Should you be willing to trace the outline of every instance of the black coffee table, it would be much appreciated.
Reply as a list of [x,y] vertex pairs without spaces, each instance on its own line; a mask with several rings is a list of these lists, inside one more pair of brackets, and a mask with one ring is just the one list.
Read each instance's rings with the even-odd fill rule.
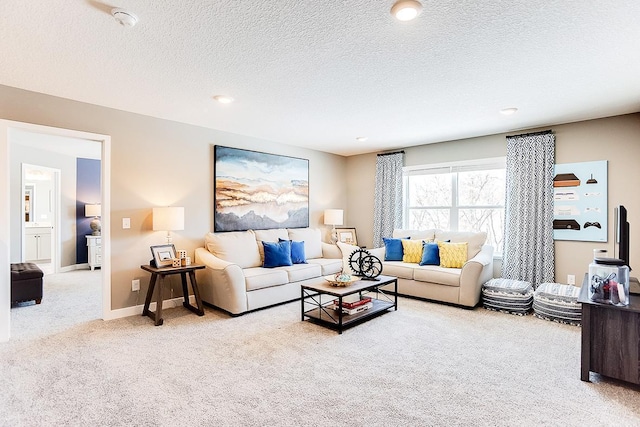
[[[333,286],[328,282],[315,285],[301,285],[301,321],[308,320],[336,330],[341,334],[344,328],[360,323],[391,310],[397,310],[397,278],[390,276],[377,276],[377,280],[359,280],[346,287],[339,287]],[[333,306],[336,301],[340,307],[345,297],[356,294],[362,297],[371,297],[373,306],[365,311],[349,315],[344,313],[340,310],[334,310]],[[388,293],[380,287],[394,283],[393,293]]]

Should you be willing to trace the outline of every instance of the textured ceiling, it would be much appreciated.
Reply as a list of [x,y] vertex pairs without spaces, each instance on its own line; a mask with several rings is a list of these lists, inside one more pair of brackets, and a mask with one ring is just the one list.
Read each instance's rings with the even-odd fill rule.
[[[361,153],[490,134],[640,111],[640,0],[546,0],[423,1],[424,12],[413,22],[398,22],[388,13],[394,0],[155,0],[118,0],[108,4],[95,0],[4,0],[0,2],[0,84],[7,85],[109,107],[343,155]],[[113,7],[123,7],[139,15],[139,24],[131,29],[118,25],[108,12]],[[236,98],[234,103],[222,106],[211,98],[221,93]],[[504,107],[519,107],[516,115],[504,116],[497,112]],[[366,142],[355,141],[356,136],[369,136]]]

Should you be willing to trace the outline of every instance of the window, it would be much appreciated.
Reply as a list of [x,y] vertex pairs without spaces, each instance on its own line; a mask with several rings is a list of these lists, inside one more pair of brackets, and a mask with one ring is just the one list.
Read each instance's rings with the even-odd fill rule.
[[505,158],[465,162],[442,165],[426,165],[418,167],[409,167],[404,169],[404,227],[411,229],[434,229],[468,231],[487,231],[487,243],[492,245],[497,253],[502,253],[503,245],[505,193]]

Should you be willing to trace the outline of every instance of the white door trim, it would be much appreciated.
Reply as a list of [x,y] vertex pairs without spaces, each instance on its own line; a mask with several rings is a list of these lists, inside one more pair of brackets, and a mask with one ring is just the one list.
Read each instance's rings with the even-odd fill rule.
[[111,252],[110,231],[110,202],[111,136],[7,120],[0,120],[0,160],[0,177],[0,342],[8,341],[10,337],[10,201],[10,144],[12,132],[17,130],[50,135],[90,140],[100,142],[102,147],[101,160],[102,221],[102,246],[103,254],[101,270],[103,283],[102,304],[102,319],[108,320],[116,317],[111,308],[111,264],[110,256]]

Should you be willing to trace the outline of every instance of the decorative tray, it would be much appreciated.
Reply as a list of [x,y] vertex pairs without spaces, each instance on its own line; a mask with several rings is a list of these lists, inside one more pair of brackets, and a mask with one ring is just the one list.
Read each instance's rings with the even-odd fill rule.
[[336,287],[346,287],[361,279],[358,277],[351,276],[350,275],[349,280],[337,280],[336,275],[331,275],[327,276],[324,276],[324,278],[329,284],[330,285]]

